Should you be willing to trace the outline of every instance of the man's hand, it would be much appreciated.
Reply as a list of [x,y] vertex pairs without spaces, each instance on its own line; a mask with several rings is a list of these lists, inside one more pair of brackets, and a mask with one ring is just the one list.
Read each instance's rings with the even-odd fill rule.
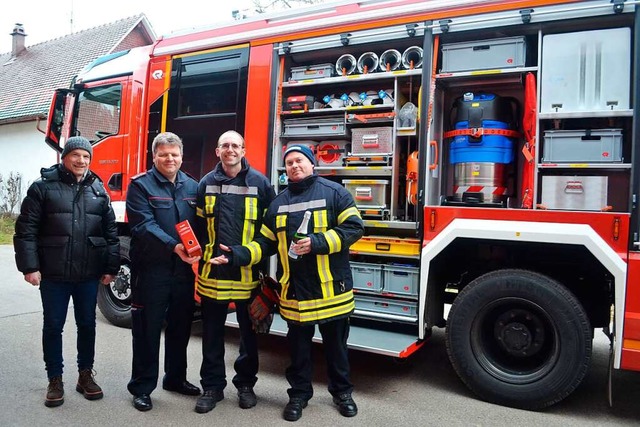
[[306,238],[301,239],[296,242],[293,242],[292,247],[293,252],[298,255],[300,256],[311,253],[311,239],[308,237],[304,237]]
[[[207,261],[211,264],[216,265],[228,264],[229,262],[229,258],[225,255],[221,255],[212,258]],[[231,249],[225,245],[223,244],[219,244],[221,250],[227,252],[231,253]]]
[[188,264],[193,264],[199,261],[200,260],[200,256],[190,256],[186,251],[183,244],[182,243],[178,243],[174,248],[174,252],[180,257],[182,261]]
[[108,285],[115,280],[116,276],[116,275],[109,274],[105,274],[101,276],[100,283],[104,285]]
[[28,273],[24,275],[24,280],[34,286],[39,286],[41,282],[41,275],[39,271],[34,272]]

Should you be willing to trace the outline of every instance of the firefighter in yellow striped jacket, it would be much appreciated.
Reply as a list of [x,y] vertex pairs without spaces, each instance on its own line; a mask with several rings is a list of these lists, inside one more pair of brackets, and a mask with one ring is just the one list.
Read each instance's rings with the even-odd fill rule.
[[235,131],[227,131],[220,136],[215,154],[221,159],[213,170],[202,178],[198,186],[196,209],[198,220],[198,239],[203,249],[197,277],[197,292],[201,298],[201,305],[203,332],[201,378],[203,393],[197,401],[195,409],[199,414],[209,412],[223,396],[223,391],[227,384],[225,370],[224,327],[230,302],[235,302],[241,338],[240,353],[234,365],[236,372],[232,382],[238,391],[239,406],[244,409],[256,406],[257,400],[253,388],[257,380],[258,364],[257,338],[248,314],[247,305],[253,290],[257,287],[260,265],[244,267],[235,267],[228,265],[215,265],[206,262],[217,254],[219,243],[246,244],[252,241],[261,228],[263,214],[276,194],[266,177],[251,167],[245,158],[244,138]]
[[[245,246],[222,247],[223,255],[215,258],[212,263],[239,265],[252,265],[277,251],[279,262],[277,276],[282,288],[280,303],[280,314],[287,323],[291,362],[285,373],[290,385],[288,390],[289,400],[282,415],[288,421],[297,421],[313,394],[311,348],[316,323],[321,333],[328,364],[328,388],[341,414],[348,417],[357,415],[357,407],[351,395],[353,389],[347,352],[347,340],[349,332],[349,318],[355,307],[349,258],[349,247],[364,234],[364,225],[351,194],[341,185],[314,174],[315,159],[310,149],[303,145],[292,145],[285,150],[284,160],[288,181],[288,187],[276,197],[267,210],[259,238]],[[310,211],[309,236],[291,244],[306,211]],[[287,254],[290,247],[298,257],[294,260]]]

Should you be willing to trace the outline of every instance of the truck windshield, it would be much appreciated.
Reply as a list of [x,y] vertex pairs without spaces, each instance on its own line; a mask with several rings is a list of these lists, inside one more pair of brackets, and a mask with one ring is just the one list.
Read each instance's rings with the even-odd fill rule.
[[92,142],[99,140],[113,134],[117,134],[120,126],[121,104],[122,87],[118,84],[113,85],[96,87],[87,89],[80,93],[77,99],[77,117],[75,123],[74,135],[83,135]]

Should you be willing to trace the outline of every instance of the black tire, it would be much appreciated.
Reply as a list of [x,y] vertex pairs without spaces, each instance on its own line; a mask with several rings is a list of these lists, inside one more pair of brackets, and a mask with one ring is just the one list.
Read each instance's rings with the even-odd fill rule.
[[130,328],[131,326],[131,276],[129,252],[130,244],[130,237],[120,237],[120,249],[121,263],[120,270],[115,280],[108,285],[101,285],[99,288],[97,301],[100,311],[109,322],[116,326]]
[[454,369],[465,384],[482,399],[502,405],[525,409],[540,409],[558,402],[568,396],[583,380],[589,368],[592,349],[592,332],[588,318],[580,303],[571,292],[558,282],[544,275],[524,270],[502,270],[486,274],[476,279],[463,289],[454,302],[448,316],[446,336],[447,351]]

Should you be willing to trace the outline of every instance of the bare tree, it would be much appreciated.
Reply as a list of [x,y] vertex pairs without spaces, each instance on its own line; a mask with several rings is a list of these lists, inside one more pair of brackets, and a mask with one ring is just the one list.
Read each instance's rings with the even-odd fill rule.
[[13,170],[5,180],[0,174],[0,215],[4,216],[13,215],[15,210],[20,204],[22,197],[22,175],[18,172],[13,172]]
[[244,19],[251,15],[276,11],[279,10],[289,9],[301,6],[306,6],[316,4],[324,3],[326,0],[253,0],[251,8],[243,10],[236,10],[232,12],[233,18],[237,20]]

